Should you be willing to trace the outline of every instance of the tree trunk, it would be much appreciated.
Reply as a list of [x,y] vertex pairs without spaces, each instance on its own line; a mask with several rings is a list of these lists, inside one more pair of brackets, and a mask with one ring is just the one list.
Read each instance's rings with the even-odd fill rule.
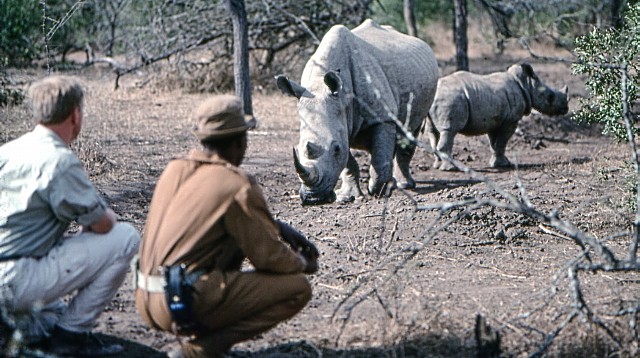
[[620,29],[621,29],[624,21],[623,19],[622,12],[623,12],[626,1],[624,0],[613,0],[611,3],[611,22],[612,26],[619,30]]
[[233,25],[234,41],[234,68],[235,94],[243,100],[245,114],[253,115],[251,93],[250,73],[249,68],[248,43],[248,23],[246,13],[244,0],[225,0],[225,5],[231,16]]
[[454,40],[456,48],[456,60],[457,70],[469,71],[468,52],[467,23],[467,4],[466,0],[454,0],[455,17],[454,22]]
[[403,10],[405,23],[407,28],[408,35],[412,36],[417,37],[417,30],[415,17],[414,10],[414,4],[413,0],[404,0]]

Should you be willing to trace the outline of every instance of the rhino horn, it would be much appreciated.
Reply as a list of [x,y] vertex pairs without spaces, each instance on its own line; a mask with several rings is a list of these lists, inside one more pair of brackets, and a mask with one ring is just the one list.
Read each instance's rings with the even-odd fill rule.
[[309,92],[306,88],[300,85],[294,81],[290,80],[284,75],[275,76],[277,86],[284,94],[297,97],[299,99],[302,97],[312,98],[315,96]]
[[308,186],[313,186],[317,182],[318,178],[317,169],[314,167],[307,168],[300,162],[297,151],[295,147],[293,147],[293,151],[294,163],[296,170],[301,180]]
[[566,96],[568,93],[568,86],[566,85],[561,88],[561,92],[565,94]]

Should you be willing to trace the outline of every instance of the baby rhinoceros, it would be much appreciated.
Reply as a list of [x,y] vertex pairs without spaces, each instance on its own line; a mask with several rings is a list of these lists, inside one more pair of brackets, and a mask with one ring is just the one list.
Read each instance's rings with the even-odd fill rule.
[[[507,71],[484,75],[480,75],[464,71],[459,71],[439,79],[435,98],[426,121],[426,129],[432,148],[447,155],[451,158],[454,136],[458,133],[469,136],[488,134],[492,153],[489,165],[494,168],[512,166],[505,154],[507,142],[514,133],[521,118],[525,115],[529,115],[533,108],[546,115],[562,115],[568,113],[567,86],[560,91],[555,90],[544,84],[534,72],[530,64],[525,63],[510,66]],[[441,159],[436,155],[433,167],[442,170],[456,170],[455,166],[449,162]]]

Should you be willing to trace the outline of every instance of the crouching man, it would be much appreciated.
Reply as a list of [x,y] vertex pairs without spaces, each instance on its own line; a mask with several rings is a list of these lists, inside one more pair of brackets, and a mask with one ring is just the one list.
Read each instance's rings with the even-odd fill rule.
[[[69,144],[78,137],[83,123],[83,90],[79,83],[71,77],[54,76],[34,83],[27,92],[36,125],[32,131],[0,147],[0,279],[1,301],[17,318],[17,326],[26,338],[27,343],[36,343],[47,352],[64,356],[95,356],[116,355],[123,351],[122,346],[104,344],[90,333],[97,319],[123,282],[133,256],[137,253],[140,239],[134,227],[125,223],[118,223],[116,215],[107,205],[89,180],[81,162],[69,148]],[[81,226],[79,232],[73,235],[65,234],[73,221]],[[61,297],[75,293],[67,306]]]
[[[206,101],[193,113],[196,124],[195,133],[204,149],[194,149],[188,155],[171,160],[157,183],[149,210],[142,241],[137,279],[136,304],[143,319],[152,327],[190,337],[179,349],[169,353],[173,357],[221,357],[236,343],[250,339],[298,313],[311,299],[311,287],[305,274],[317,271],[318,250],[303,235],[285,223],[274,220],[269,210],[261,189],[253,177],[238,168],[244,157],[247,146],[247,131],[255,126],[255,120],[245,118],[239,98],[222,94]],[[253,265],[253,270],[240,270],[245,258]]]

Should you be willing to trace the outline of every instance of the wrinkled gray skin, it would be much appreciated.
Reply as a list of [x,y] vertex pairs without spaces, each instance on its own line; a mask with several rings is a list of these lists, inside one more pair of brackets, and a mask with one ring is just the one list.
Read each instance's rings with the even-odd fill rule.
[[[325,203],[335,201],[348,202],[364,196],[359,186],[359,167],[349,148],[363,149],[371,153],[370,177],[367,191],[372,195],[389,195],[394,185],[403,188],[412,188],[416,185],[410,173],[409,164],[416,146],[401,146],[396,139],[402,133],[393,121],[394,117],[406,125],[407,130],[417,137],[434,97],[439,74],[436,60],[430,47],[419,39],[402,34],[387,26],[380,26],[369,20],[351,31],[342,25],[335,25],[326,33],[316,51],[306,64],[299,84],[281,75],[276,77],[278,86],[284,93],[298,98],[298,112],[301,123],[299,144],[294,150],[294,163],[301,181],[300,195],[304,205]],[[333,193],[339,177],[342,183],[341,187]]]
[[[519,120],[525,115],[529,115],[533,108],[546,115],[562,115],[568,113],[567,87],[557,91],[545,85],[534,72],[532,67],[525,63],[510,66],[506,72],[499,72],[486,75],[479,75],[464,71],[459,71],[439,79],[436,95],[428,116],[425,127],[432,147],[438,151],[445,153],[451,158],[454,136],[458,133],[470,136],[488,134],[492,153],[489,165],[493,167],[507,167],[512,165],[505,155],[506,144],[516,130]],[[433,167],[443,170],[452,170],[456,169],[449,161],[441,160],[436,154]]]

